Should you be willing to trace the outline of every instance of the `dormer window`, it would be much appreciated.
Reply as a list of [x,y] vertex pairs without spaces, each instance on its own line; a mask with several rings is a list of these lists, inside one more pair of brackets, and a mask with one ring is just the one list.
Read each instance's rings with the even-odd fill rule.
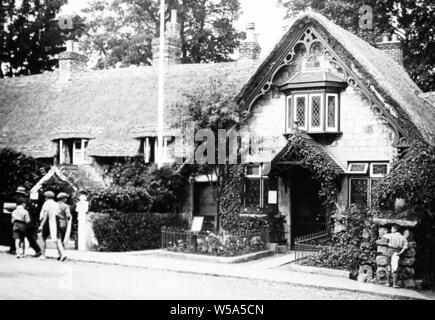
[[63,165],[68,164],[77,165],[90,164],[92,161],[88,155],[87,151],[89,140],[87,139],[59,139],[59,148],[58,152],[59,156],[59,164]]
[[[157,162],[158,150],[158,137],[146,137],[142,139],[142,145],[141,147],[144,158],[145,163],[153,163]],[[164,163],[170,163],[171,161],[170,144],[174,141],[174,137],[164,137],[163,144],[163,155],[162,153]]]

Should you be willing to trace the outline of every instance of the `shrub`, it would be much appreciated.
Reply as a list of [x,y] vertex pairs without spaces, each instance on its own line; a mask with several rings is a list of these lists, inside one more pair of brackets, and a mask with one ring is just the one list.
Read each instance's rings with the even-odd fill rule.
[[99,190],[92,192],[90,196],[91,200],[91,204],[90,211],[97,212],[103,212],[115,210],[115,211],[130,212],[149,212],[152,204],[152,200],[146,189],[139,187],[127,187],[113,186],[103,190]]
[[5,147],[4,149],[0,149],[0,202],[13,199],[15,195],[15,191],[18,186],[24,185],[29,189],[34,186],[39,179],[47,172],[50,166],[46,163],[27,156],[21,153]]
[[376,241],[378,237],[377,228],[371,220],[371,216],[369,210],[360,210],[353,207],[346,212],[337,214],[333,216],[334,221],[342,227],[341,231],[333,233],[330,242],[325,244],[325,248],[319,253],[308,257],[302,264],[321,267],[348,270],[354,270],[363,264],[374,265],[376,256]]
[[142,188],[150,195],[153,200],[151,211],[163,213],[172,212],[178,212],[183,204],[187,195],[186,186],[188,182],[186,178],[177,172],[175,167],[165,167],[158,169],[145,163],[142,156],[128,160],[124,163],[116,163],[107,171],[106,175],[112,179],[115,186],[127,188]]
[[126,213],[117,211],[113,211],[98,215],[93,222],[94,233],[99,243],[99,250],[104,251],[129,251],[151,249],[158,248],[160,243],[160,239],[161,221],[156,215],[148,213],[138,213],[132,212]]

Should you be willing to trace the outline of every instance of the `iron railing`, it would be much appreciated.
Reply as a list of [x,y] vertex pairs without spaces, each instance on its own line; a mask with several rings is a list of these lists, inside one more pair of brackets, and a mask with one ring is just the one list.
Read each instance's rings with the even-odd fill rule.
[[263,232],[248,234],[232,235],[234,234],[222,234],[216,235],[212,232],[208,231],[203,231],[199,233],[171,228],[162,228],[161,237],[161,248],[169,251],[189,253],[222,256],[236,256],[261,251],[266,250],[266,245],[268,241],[268,232]]
[[309,234],[295,238],[295,243],[294,247],[295,251],[295,262],[297,263],[309,256],[316,254],[330,247],[328,244],[330,238],[330,234],[327,230]]

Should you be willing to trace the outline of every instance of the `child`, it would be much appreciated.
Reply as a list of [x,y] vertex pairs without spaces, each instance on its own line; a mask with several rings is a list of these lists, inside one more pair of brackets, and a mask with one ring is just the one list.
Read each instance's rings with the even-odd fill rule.
[[[26,235],[27,229],[27,225],[30,221],[30,217],[29,213],[26,209],[26,204],[24,199],[20,199],[17,203],[17,207],[12,213],[12,217],[11,221],[13,225],[13,237],[15,241],[16,250],[17,258],[23,258],[25,254],[25,245],[24,240]],[[21,252],[19,251],[22,246]]]

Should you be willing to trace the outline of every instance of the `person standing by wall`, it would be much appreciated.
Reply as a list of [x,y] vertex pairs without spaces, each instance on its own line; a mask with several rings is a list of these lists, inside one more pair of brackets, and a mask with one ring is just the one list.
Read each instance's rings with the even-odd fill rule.
[[13,234],[13,238],[15,242],[15,245],[17,258],[23,258],[25,254],[25,245],[24,241],[26,234],[27,229],[27,225],[30,221],[30,217],[29,212],[25,209],[26,205],[25,200],[21,199],[17,204],[17,208],[12,212],[12,216],[11,221],[13,225],[12,230]]
[[67,193],[62,192],[57,195],[58,204],[60,209],[59,214],[57,217],[57,228],[58,226],[57,234],[63,244],[65,249],[65,243],[69,240],[71,231],[72,217],[70,207],[66,202],[69,197]]
[[393,288],[399,288],[397,281],[398,275],[398,263],[401,255],[408,247],[408,242],[405,236],[398,232],[398,226],[394,224],[391,228],[391,233],[385,234],[382,237],[388,240],[388,248],[387,255],[389,258],[389,262],[387,268],[387,286],[391,286],[390,280],[392,274]]
[[60,214],[60,208],[58,202],[54,201],[55,195],[52,191],[46,191],[44,194],[45,202],[41,210],[40,216],[41,222],[39,229],[42,233],[43,244],[42,249],[42,255],[40,258],[44,260],[46,259],[46,241],[50,236],[53,241],[55,241],[59,256],[59,260],[63,262],[67,258],[64,253],[63,245],[61,239],[57,237],[57,218]]

